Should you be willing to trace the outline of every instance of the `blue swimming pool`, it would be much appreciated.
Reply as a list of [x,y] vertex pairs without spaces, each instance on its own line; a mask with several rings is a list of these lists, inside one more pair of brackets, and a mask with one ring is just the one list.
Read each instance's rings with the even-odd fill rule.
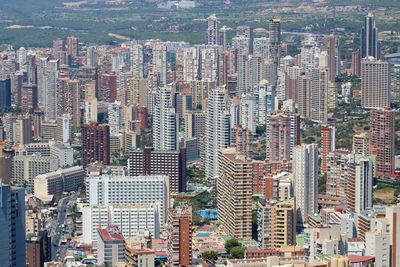
[[209,237],[210,235],[210,233],[197,233],[196,236],[201,237]]
[[206,210],[201,210],[198,212],[201,217],[209,219],[216,219],[218,218],[217,211],[214,209],[204,209]]

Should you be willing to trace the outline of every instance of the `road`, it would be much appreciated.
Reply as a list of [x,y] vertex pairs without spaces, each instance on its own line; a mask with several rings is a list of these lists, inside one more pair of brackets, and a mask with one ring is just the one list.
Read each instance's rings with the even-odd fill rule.
[[[57,219],[52,222],[50,231],[52,238],[52,244],[51,257],[53,260],[62,260],[62,256],[60,259],[57,255],[58,251],[60,256],[65,254],[65,250],[66,248],[60,246],[60,241],[61,237],[63,234],[63,232],[60,226],[64,224],[67,208],[67,203],[75,196],[71,195],[72,196],[67,196],[60,199],[57,207],[58,215]],[[60,252],[64,252],[63,254]]]

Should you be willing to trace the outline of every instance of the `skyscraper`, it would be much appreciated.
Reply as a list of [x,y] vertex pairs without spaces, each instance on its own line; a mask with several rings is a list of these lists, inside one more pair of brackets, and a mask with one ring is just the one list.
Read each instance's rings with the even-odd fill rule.
[[215,14],[211,14],[207,19],[208,26],[207,27],[207,44],[210,45],[217,45],[218,43],[218,22],[217,18]]
[[109,102],[111,103],[115,101],[117,96],[117,78],[116,74],[112,73],[102,73],[100,76],[99,84],[98,97],[100,101],[104,101]]
[[361,104],[363,108],[390,108],[390,86],[389,82],[390,78],[389,69],[389,63],[370,57],[362,59],[361,65]]
[[296,201],[297,223],[304,224],[307,222],[308,216],[314,214],[317,210],[318,179],[318,148],[316,144],[302,144],[301,146],[297,146],[294,151],[293,164],[293,170],[295,178],[295,191]]
[[143,50],[143,46],[139,44],[132,44],[130,52],[130,56],[131,64],[130,62],[131,68],[131,70],[134,78],[142,78],[144,74],[144,67]]
[[372,57],[376,58],[377,59],[379,58],[378,43],[378,28],[376,27],[375,20],[375,15],[371,12],[369,12],[365,18],[364,25],[364,26],[361,31],[361,58]]
[[219,163],[217,179],[217,198],[218,216],[222,227],[222,231],[239,239],[251,238],[252,234],[252,222],[251,224],[252,216],[252,202],[251,198],[252,194],[252,186],[253,168],[252,161],[247,159],[244,155],[239,154],[234,147],[218,149],[218,165]]
[[2,110],[11,107],[11,80],[9,79],[0,79],[0,110]]
[[82,144],[82,165],[85,166],[96,161],[106,165],[110,165],[110,134],[108,125],[99,125],[96,123],[92,123],[83,125],[82,124],[81,130],[82,134],[81,138]]
[[356,153],[347,165],[346,172],[346,201],[347,209],[359,213],[363,211],[368,208],[372,207],[373,166],[371,158],[367,157],[362,157]]
[[335,127],[331,125],[326,125],[328,126],[323,127],[321,131],[321,173],[324,173],[323,174],[327,172],[328,162],[328,154],[333,151],[335,150]]
[[179,133],[178,118],[174,106],[174,95],[172,89],[170,85],[160,88],[156,94],[155,107],[154,105],[153,128],[153,145],[156,150],[179,150],[178,133]]
[[218,87],[209,95],[207,103],[206,126],[206,136],[205,159],[205,176],[213,185],[215,182],[215,176],[217,175],[218,163],[217,152],[219,149],[228,147],[230,143],[230,115],[227,109],[226,91],[225,87]]
[[278,18],[274,18],[270,20],[269,27],[269,57],[272,62],[272,63],[276,64],[276,68],[277,67],[279,66],[281,39],[281,20]]
[[264,249],[279,248],[283,246],[290,246],[295,244],[296,234],[296,218],[295,203],[294,199],[290,199],[278,202],[274,200],[270,201],[263,199],[261,199],[258,204],[257,210],[258,232],[258,236],[257,240],[260,249]]
[[152,53],[152,73],[154,77],[157,81],[157,85],[167,85],[167,60],[166,56],[167,52],[167,48],[165,44],[161,43],[156,43],[153,48]]
[[1,242],[0,251],[0,261],[2,266],[9,266],[22,267],[26,266],[25,247],[25,192],[23,188],[16,188],[2,183],[0,178],[0,238]]
[[370,154],[376,156],[374,170],[374,177],[379,177],[384,178],[385,176],[394,172],[395,140],[395,116],[394,112],[388,109],[372,109],[370,119],[371,134],[370,139]]
[[191,208],[185,207],[176,207],[178,208],[168,210],[167,241],[167,262],[168,266],[192,266],[192,232],[191,228],[192,224],[192,213]]
[[110,136],[118,136],[119,132],[122,128],[122,113],[121,102],[117,101],[113,102],[115,103],[109,103],[108,108],[108,124],[110,127]]
[[273,162],[290,161],[293,156],[294,147],[300,144],[300,118],[297,114],[289,112],[277,111],[267,115],[266,134],[266,160],[273,161]]

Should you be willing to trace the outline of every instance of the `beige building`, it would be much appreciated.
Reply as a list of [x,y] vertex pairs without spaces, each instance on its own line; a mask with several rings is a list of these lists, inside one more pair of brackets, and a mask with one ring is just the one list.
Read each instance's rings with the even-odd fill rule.
[[221,223],[222,229],[225,233],[233,236],[239,239],[250,239],[252,235],[252,176],[253,172],[252,161],[248,160],[245,156],[238,154],[235,148],[226,148],[218,151],[218,160],[219,164],[217,176],[217,199],[218,215]]
[[54,171],[58,169],[58,165],[59,161],[58,157],[54,156],[43,156],[35,154],[30,155],[18,155],[13,158],[12,181],[17,184],[22,185],[26,182],[30,185],[33,185],[33,179],[38,175]]
[[363,156],[369,156],[370,151],[369,150],[369,145],[370,140],[369,139],[369,135],[366,133],[362,133],[353,136],[353,153],[355,154],[359,154]]
[[137,105],[141,107],[146,106],[147,108],[147,98],[148,92],[146,79],[142,78],[129,78],[127,82],[127,104],[130,105]]
[[277,248],[290,245],[295,245],[296,233],[296,223],[295,200],[291,199],[277,202],[278,201],[267,201],[262,199],[258,204],[257,214],[258,222],[258,243],[259,247],[264,249]]
[[394,172],[395,166],[395,116],[394,112],[388,109],[374,109],[371,111],[370,122],[371,129],[370,150],[371,154],[375,157],[374,177],[383,177]]
[[83,185],[84,181],[85,172],[82,167],[76,166],[64,169],[60,169],[56,171],[36,176],[34,180],[34,195],[38,198],[44,201],[51,200],[54,195],[59,194],[63,192],[68,192],[77,190],[81,186]]
[[369,57],[362,60],[361,65],[361,104],[363,108],[385,108],[390,107],[390,97],[389,74],[389,64],[390,63],[378,60],[372,57]]

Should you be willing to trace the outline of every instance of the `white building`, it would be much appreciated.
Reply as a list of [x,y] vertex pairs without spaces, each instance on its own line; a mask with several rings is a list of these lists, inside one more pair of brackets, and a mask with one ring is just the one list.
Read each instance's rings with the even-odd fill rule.
[[257,117],[257,111],[258,111],[256,107],[256,98],[253,94],[247,93],[249,94],[242,94],[241,101],[241,107],[240,111],[241,119],[241,123],[242,127],[246,129],[252,133],[256,133]]
[[201,50],[201,79],[202,81],[211,82],[215,82],[217,81],[218,73],[218,50],[215,48],[209,47],[211,48],[205,48]]
[[156,43],[152,51],[153,53],[152,65],[153,71],[153,75],[158,77],[159,79],[159,83],[163,85],[167,85],[167,61],[166,57],[167,51],[166,45],[162,43]]
[[389,232],[384,232],[381,231],[377,232],[367,232],[365,235],[365,256],[375,256],[375,262],[376,266],[383,267],[390,267],[390,237]]
[[139,44],[132,44],[130,52],[130,58],[131,62],[130,64],[132,73],[134,78],[142,78],[144,74],[144,69],[143,50],[143,46]]
[[300,221],[304,224],[307,220],[308,215],[313,215],[317,210],[318,179],[318,148],[316,144],[303,144],[296,147],[295,146],[293,160],[293,171],[295,179],[295,188],[296,206],[298,222]]
[[122,113],[121,102],[117,101],[113,102],[115,103],[109,103],[108,108],[108,123],[110,131],[110,136],[114,137],[119,135],[119,132],[122,128]]
[[206,136],[205,159],[205,172],[206,178],[213,184],[215,181],[215,177],[217,174],[218,166],[217,151],[222,148],[227,148],[230,144],[230,116],[227,108],[226,91],[225,87],[218,87],[209,96],[207,103],[206,128]]
[[162,87],[156,95],[155,107],[153,119],[153,146],[155,150],[178,150],[179,148],[178,136],[179,130],[179,121],[178,116],[175,111],[174,104],[174,94],[170,85]]
[[148,176],[138,176],[134,177],[130,176],[113,176],[104,175],[100,176],[90,176],[88,181],[89,203],[91,205],[123,205],[146,204],[158,205],[160,225],[163,225],[166,219],[166,210],[169,206],[169,177],[160,175]]
[[98,102],[96,98],[94,97],[93,97],[85,100],[84,105],[85,109],[84,116],[84,123],[86,124],[93,123],[91,122],[97,123],[98,107]]
[[[83,235],[84,243],[89,244],[97,243],[97,237],[96,232],[99,227],[103,227],[109,225],[117,226],[119,230],[125,239],[135,236],[144,231],[148,231],[153,238],[159,238],[160,228],[158,213],[158,206],[150,204],[144,204],[140,205],[130,205],[94,206],[87,206],[83,208]],[[98,218],[96,220],[92,218]]]

